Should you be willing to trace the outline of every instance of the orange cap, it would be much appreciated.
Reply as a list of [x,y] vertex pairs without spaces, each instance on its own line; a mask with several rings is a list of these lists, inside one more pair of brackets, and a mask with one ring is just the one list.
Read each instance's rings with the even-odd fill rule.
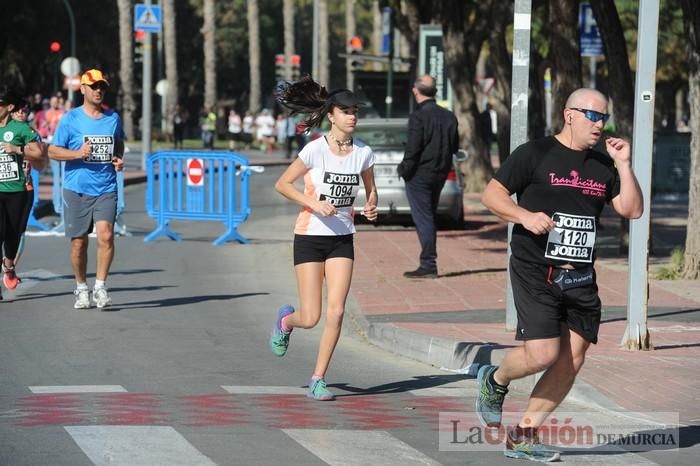
[[98,82],[103,82],[109,86],[109,82],[105,78],[103,74],[100,70],[94,69],[90,69],[84,73],[81,77],[80,84],[83,85],[90,85],[94,84]]

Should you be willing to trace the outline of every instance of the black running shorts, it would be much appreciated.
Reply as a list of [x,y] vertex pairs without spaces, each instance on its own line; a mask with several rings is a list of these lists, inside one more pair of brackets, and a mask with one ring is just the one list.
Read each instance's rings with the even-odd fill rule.
[[568,327],[591,343],[596,343],[601,317],[601,302],[598,295],[595,272],[593,272],[593,284],[586,286],[564,290],[551,280],[550,266],[523,261],[511,256],[510,265],[510,276],[518,319],[516,334],[516,340],[531,340],[561,337],[560,323],[565,323]]
[[353,234],[341,235],[336,236],[332,235],[327,236],[323,235],[300,235],[296,234],[294,238],[294,265],[310,262],[324,262],[328,259],[332,258],[341,257],[354,260],[354,253]]

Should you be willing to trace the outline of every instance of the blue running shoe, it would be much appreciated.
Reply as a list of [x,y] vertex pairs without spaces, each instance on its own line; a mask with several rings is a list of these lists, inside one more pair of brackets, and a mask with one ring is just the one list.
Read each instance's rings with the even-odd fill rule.
[[312,378],[309,384],[309,388],[307,393],[307,397],[315,400],[322,401],[330,401],[335,399],[334,395],[327,389],[327,384],[323,378]]
[[508,392],[507,388],[493,385],[490,381],[492,374],[497,370],[498,366],[489,365],[485,365],[479,368],[477,379],[477,383],[479,387],[479,393],[476,402],[476,413],[483,426],[495,428],[500,427],[502,418],[502,408],[505,397]]
[[284,305],[278,311],[278,316],[270,337],[270,347],[272,351],[276,356],[281,357],[286,354],[289,344],[289,339],[291,332],[285,332],[283,331],[281,322],[283,318],[295,312],[294,308],[290,305]]
[[523,428],[519,434],[515,428],[508,432],[504,449],[504,455],[509,458],[522,459],[539,462],[551,462],[560,460],[560,452],[540,443],[536,428]]

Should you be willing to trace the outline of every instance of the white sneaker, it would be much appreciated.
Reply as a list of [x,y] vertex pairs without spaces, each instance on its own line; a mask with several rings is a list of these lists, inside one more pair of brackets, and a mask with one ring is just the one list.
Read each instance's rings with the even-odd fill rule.
[[101,309],[112,304],[111,296],[109,296],[106,288],[98,288],[93,290],[92,297],[94,302],[98,309]]
[[88,309],[91,307],[89,293],[88,289],[76,289],[73,293],[75,297],[75,301],[74,306],[75,309]]

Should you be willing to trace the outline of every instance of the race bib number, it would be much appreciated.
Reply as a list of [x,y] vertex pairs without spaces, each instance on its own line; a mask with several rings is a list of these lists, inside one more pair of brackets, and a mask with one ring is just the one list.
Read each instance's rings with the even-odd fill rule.
[[0,181],[10,181],[19,180],[20,176],[19,169],[19,165],[14,154],[6,154],[4,150],[0,149]]
[[111,163],[114,152],[114,140],[113,136],[84,136],[84,142],[90,142],[91,146],[91,153],[85,160],[85,162],[92,163]]
[[323,182],[321,187],[319,199],[327,201],[337,208],[350,207],[354,204],[355,194],[359,185],[360,174],[341,174],[329,172],[324,172],[323,177]]
[[593,260],[593,253],[595,244],[596,232],[596,226],[595,217],[572,215],[556,212],[552,217],[555,224],[555,228],[549,232],[545,253],[546,258],[561,260],[569,262],[578,262],[591,263]]

